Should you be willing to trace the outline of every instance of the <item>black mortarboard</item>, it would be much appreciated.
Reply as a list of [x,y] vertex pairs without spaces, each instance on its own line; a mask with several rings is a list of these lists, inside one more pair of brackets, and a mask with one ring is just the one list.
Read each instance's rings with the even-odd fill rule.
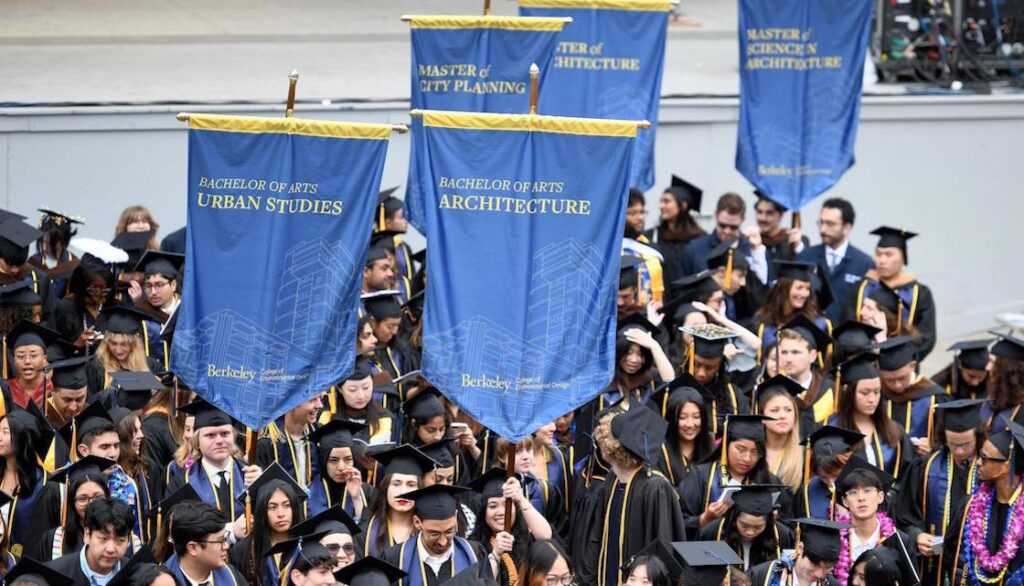
[[111,333],[126,334],[133,334],[140,333],[143,326],[143,322],[152,319],[149,315],[136,308],[122,305],[117,305],[104,308],[100,313],[105,317],[105,322],[102,329],[107,332]]
[[[882,544],[887,550],[892,552],[899,570],[900,578],[898,582],[899,586],[918,586],[921,582],[912,559],[898,531],[894,533],[882,541]],[[873,584],[876,582],[867,581],[866,584]]]
[[959,399],[935,405],[934,409],[939,410],[941,415],[944,429],[955,432],[964,432],[975,429],[981,420],[979,412],[980,405],[986,403],[988,399]]
[[145,252],[134,268],[134,272],[143,272],[146,276],[155,275],[160,275],[170,279],[178,279],[180,275],[180,271],[185,259],[185,255],[181,254],[151,250],[146,250]]
[[295,536],[319,533],[342,533],[355,536],[361,532],[360,527],[344,509],[340,504],[331,507],[317,514],[294,526],[290,530],[291,535]]
[[20,281],[22,282],[4,286],[0,286],[0,305],[5,306],[33,306],[42,304],[42,299],[40,295],[35,292],[31,283],[27,281]]
[[254,504],[269,495],[271,491],[286,486],[301,500],[305,500],[308,496],[302,486],[298,484],[278,462],[273,462],[235,499],[242,504],[248,496],[255,495]]
[[410,444],[405,444],[375,455],[373,458],[384,466],[384,471],[382,477],[397,473],[422,477],[428,471],[434,468],[434,461]]
[[996,332],[991,332],[1000,338],[991,348],[990,353],[995,356],[1020,361],[1024,361],[1024,341],[1009,334],[1004,334]]
[[618,321],[617,326],[617,335],[624,335],[627,330],[632,329],[640,329],[653,334],[657,332],[658,328],[645,317],[642,312],[635,312]]
[[853,454],[840,471],[835,481],[836,493],[837,497],[843,497],[849,489],[854,487],[844,487],[845,480],[854,472],[858,470],[863,470],[875,476],[878,480],[884,493],[890,489],[896,480],[893,476],[873,465],[863,458],[856,454]]
[[299,555],[303,556],[308,560],[317,557],[326,557],[331,556],[330,552],[318,541],[327,534],[323,532],[309,534],[297,535],[274,544],[267,552],[266,556],[281,554],[283,558],[289,559]]
[[813,518],[799,518],[794,520],[801,527],[801,542],[805,551],[819,558],[827,561],[838,560],[840,551],[840,530],[852,528],[851,524]]
[[137,264],[144,254],[148,249],[149,243],[155,234],[154,230],[143,232],[125,232],[115,238],[110,244],[127,252],[129,257],[126,266],[133,267]]
[[344,378],[342,382],[349,381],[360,381],[372,376],[373,374],[373,363],[371,359],[363,356],[357,356],[354,362],[352,372]]
[[361,559],[343,568],[335,574],[338,581],[349,586],[390,586],[396,582],[407,577],[407,573],[394,565],[375,557],[370,556]]
[[[104,427],[114,426],[114,421],[110,414],[100,400],[95,400],[73,418],[73,421],[58,430],[58,432],[72,450],[76,449],[76,443],[81,441],[86,435]],[[77,442],[72,440],[77,437]]]
[[59,333],[27,320],[22,320],[16,324],[6,336],[7,346],[12,350],[20,347],[33,345],[38,346],[44,349],[50,345],[55,343],[60,337]]
[[906,366],[916,359],[917,353],[917,347],[912,336],[899,336],[887,340],[879,345],[878,369],[884,371],[896,371]]
[[724,541],[687,541],[685,542],[673,542],[672,546],[682,559],[684,568],[681,582],[687,586],[720,586],[731,565],[741,569],[743,562],[736,552]]
[[398,190],[400,186],[395,186],[379,192],[377,213],[375,230],[382,231],[385,229],[385,220],[399,210],[403,208],[404,202],[400,199],[393,196],[394,192]]
[[469,490],[461,486],[436,484],[400,495],[399,497],[415,501],[415,514],[422,520],[439,520],[450,519],[456,515],[458,503],[458,495]]
[[774,508],[776,500],[784,486],[779,485],[763,484],[740,485],[738,491],[731,495],[733,504],[738,512],[758,516],[766,516],[771,514]]
[[703,190],[697,187],[678,176],[673,174],[671,178],[671,185],[663,191],[673,195],[678,202],[687,204],[689,211],[699,212],[701,207],[702,201]]
[[712,294],[717,291],[721,290],[720,285],[713,278],[714,272],[709,269],[690,275],[674,281],[670,284],[674,290],[680,290],[682,301],[689,302],[705,300]]
[[443,439],[427,445],[419,446],[421,452],[433,460],[437,468],[450,468],[456,465],[450,446],[453,440],[449,439]]
[[504,484],[507,480],[507,470],[500,468],[492,468],[476,478],[468,484],[468,488],[479,494],[485,501],[490,498],[497,498],[502,497]]
[[89,455],[56,471],[49,476],[49,480],[59,483],[65,483],[69,480],[90,472],[100,474],[116,465],[118,462],[93,455]]
[[50,364],[45,367],[44,371],[52,371],[51,381],[55,387],[76,390],[84,388],[88,385],[88,380],[86,370],[86,366],[92,358],[84,356],[72,358],[57,361]]
[[84,225],[84,220],[80,217],[67,214],[62,212],[47,208],[37,208],[37,210],[43,214],[40,220],[40,227],[49,223],[58,226],[68,224],[68,225],[75,224]]
[[56,434],[54,430],[34,402],[28,401],[26,409],[11,409],[7,416],[22,425],[29,433],[29,437],[33,449],[40,458],[45,458]]
[[381,230],[371,234],[370,245],[371,248],[382,248],[393,253],[394,253],[396,245],[395,242],[394,237],[403,234],[401,232],[388,230]]
[[143,409],[151,398],[154,391],[164,388],[163,382],[150,371],[131,371],[111,373],[111,387],[117,391],[117,398],[118,404],[133,410]]
[[389,256],[388,251],[382,246],[369,246],[366,259],[366,265],[379,260],[386,260]]
[[198,397],[187,405],[180,407],[179,411],[186,414],[195,416],[195,421],[193,427],[196,432],[205,427],[213,427],[233,424],[231,417],[221,410],[201,397]]
[[84,350],[73,345],[72,343],[62,339],[58,339],[46,348],[46,354],[48,362],[52,363],[71,358],[81,356]]
[[416,252],[411,255],[412,260],[422,265],[425,264],[426,258],[427,249],[424,248]]
[[669,584],[675,585],[680,583],[679,579],[682,575],[684,570],[682,562],[670,544],[660,539],[656,539],[632,556],[620,569],[627,573],[633,565],[638,559],[645,558],[654,558],[659,560],[665,567],[669,576]]
[[1024,462],[1024,456],[1015,455],[1015,452],[1020,453],[1020,450],[1024,450],[1024,429],[1018,424],[1011,420],[1001,417],[1004,427],[1001,431],[989,435],[988,440],[1005,456],[1015,463],[1015,470]]
[[156,516],[159,514],[166,514],[172,510],[177,505],[188,502],[199,502],[202,500],[191,484],[184,484],[183,486],[164,498],[155,506],[150,509],[149,516]]
[[918,235],[900,228],[895,228],[882,226],[869,233],[880,237],[876,247],[881,248],[894,247],[898,248],[902,251],[904,263],[909,264],[907,253],[907,241]]
[[4,222],[10,219],[17,219],[24,220],[28,217],[5,209],[0,209],[0,223]]
[[695,327],[682,327],[678,329],[693,336],[694,348],[695,353],[704,358],[719,358],[723,357],[725,347],[736,334],[719,326],[709,324]]
[[77,583],[74,579],[30,557],[24,556],[3,578],[3,584],[11,584],[20,577],[27,576],[38,576],[41,580],[41,582],[49,586],[73,586]]
[[308,439],[317,444],[318,449],[325,454],[335,448],[352,447],[356,435],[368,427],[364,424],[342,419],[333,419],[307,435]]
[[855,354],[873,349],[874,338],[881,330],[873,326],[858,321],[848,320],[833,330],[832,335],[834,341],[833,346],[834,355],[842,359],[848,358]]
[[777,279],[785,278],[813,283],[816,270],[816,264],[808,262],[783,260],[774,260],[775,274]]
[[398,291],[389,290],[387,291],[380,291],[362,296],[362,301],[365,309],[368,314],[376,318],[401,318],[401,308]]
[[641,264],[643,260],[635,256],[629,255],[621,255],[621,260],[618,290],[622,290],[638,286],[638,278],[637,266]]
[[661,453],[661,446],[668,428],[668,424],[659,414],[648,408],[637,406],[614,417],[611,422],[611,433],[625,449],[635,456],[650,464],[654,464]]
[[989,358],[989,347],[994,340],[992,339],[984,339],[980,340],[970,340],[957,342],[946,350],[954,352],[960,367],[975,370],[984,370],[987,366]]
[[749,265],[745,255],[739,252],[736,246],[738,239],[734,238],[718,244],[705,258],[706,268],[710,270],[716,270],[723,267],[728,267],[730,255],[732,258],[732,269],[748,269]]
[[809,445],[813,454],[820,456],[836,456],[850,451],[852,446],[863,440],[865,436],[860,432],[831,425],[825,425],[814,431],[800,443]]
[[841,384],[855,383],[864,380],[880,377],[874,366],[872,356],[862,354],[854,357],[836,366],[837,374],[837,380],[841,380]]
[[148,544],[143,546],[136,552],[132,556],[108,582],[106,586],[135,586],[139,584],[138,579],[142,573],[156,565],[156,561]]
[[768,391],[775,388],[781,388],[793,397],[797,397],[806,390],[799,383],[787,376],[779,374],[763,382],[754,389],[754,400],[759,401],[761,396]]
[[663,418],[668,418],[667,414],[673,410],[669,407],[678,402],[684,402],[690,400],[698,400],[703,404],[709,404],[713,399],[709,391],[699,383],[693,375],[685,371],[674,379],[659,386],[651,395],[650,404],[656,407],[656,411],[660,413]]
[[832,341],[831,337],[804,314],[800,313],[784,325],[781,329],[794,331],[810,344],[813,349],[820,351],[824,351]]
[[727,415],[725,422],[726,428],[725,442],[744,439],[755,441],[763,441],[765,436],[764,421],[772,418],[761,415]]
[[434,387],[427,387],[422,390],[413,397],[405,401],[402,405],[402,410],[405,415],[414,419],[420,422],[424,422],[434,418],[445,414],[445,408],[440,399],[441,395],[439,390]]
[[879,284],[878,286],[874,287],[868,292],[867,297],[872,300],[878,305],[894,315],[901,316],[901,310],[902,300],[895,291],[884,285]]
[[34,227],[19,219],[14,218],[10,218],[0,223],[0,238],[3,242],[0,246],[1,251],[8,247],[24,249],[41,237],[42,233]]
[[482,574],[481,569],[482,567],[480,561],[468,566],[464,569],[456,574],[451,578],[445,581],[445,586],[499,586],[497,582],[491,578],[489,570],[486,576]]
[[422,316],[425,300],[425,290],[422,290],[410,297],[405,303],[401,305],[401,308],[409,311],[412,317],[418,319]]

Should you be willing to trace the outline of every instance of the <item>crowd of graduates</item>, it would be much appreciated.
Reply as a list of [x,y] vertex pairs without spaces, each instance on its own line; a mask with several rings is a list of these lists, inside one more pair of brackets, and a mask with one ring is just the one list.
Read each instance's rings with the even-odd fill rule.
[[644,194],[629,194],[618,287],[614,377],[589,403],[537,428],[524,442],[501,439],[449,400],[420,373],[424,289],[430,269],[402,238],[408,227],[394,189],[381,193],[363,276],[354,370],[260,431],[246,428],[170,372],[170,358],[185,257],[184,228],[157,240],[159,225],[141,205],[124,210],[111,243],[76,236],[81,218],[45,209],[38,221],[6,211],[0,217],[0,332],[3,336],[0,433],[0,572],[6,584],[98,586],[174,586],[274,585],[425,586],[495,583],[505,586],[800,586],[840,584],[854,586],[1019,586],[1024,580],[1024,426],[1024,341],[1007,334],[955,344],[952,364],[938,373],[921,373],[921,361],[936,345],[934,300],[928,287],[907,271],[909,230],[878,227],[872,255],[849,242],[856,215],[848,200],[825,200],[817,223],[819,244],[783,222],[787,209],[758,193],[749,226],[746,199],[732,192],[718,198],[707,233],[697,220],[704,193],[675,177],[658,199],[658,224],[648,231]]

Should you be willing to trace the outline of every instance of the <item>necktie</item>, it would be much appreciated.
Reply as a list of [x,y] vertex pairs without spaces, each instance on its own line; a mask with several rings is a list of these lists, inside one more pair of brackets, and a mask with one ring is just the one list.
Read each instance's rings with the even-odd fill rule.
[[225,471],[218,472],[219,484],[217,488],[217,493],[221,511],[230,514],[232,509],[231,502],[231,497],[230,482]]

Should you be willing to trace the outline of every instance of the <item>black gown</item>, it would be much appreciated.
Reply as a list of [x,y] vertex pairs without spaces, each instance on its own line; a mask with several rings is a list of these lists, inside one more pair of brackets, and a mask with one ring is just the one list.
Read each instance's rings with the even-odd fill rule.
[[[750,568],[746,573],[751,582],[751,586],[789,586],[793,584],[791,571],[792,565],[792,560],[783,561],[773,560]],[[840,584],[830,572],[824,580],[824,586],[846,586]],[[787,569],[785,580],[781,580],[782,572],[782,567]]]
[[[966,515],[972,499],[978,495],[976,491],[971,497],[964,499],[951,519],[948,532],[944,540],[943,562],[944,570],[951,579],[950,584],[970,586],[1003,586],[1013,574],[1024,568],[1024,549],[1019,543],[1013,558],[1012,558],[1006,571],[1000,579],[984,583],[969,578],[965,581],[963,575],[967,545],[964,541]],[[1006,527],[1006,518],[1010,508],[1009,504],[999,503],[993,494],[993,501],[987,525],[986,546],[992,553],[1002,544]]]
[[[781,522],[775,521],[767,527],[765,531],[774,531],[778,546],[774,552],[763,552],[760,556],[752,549],[748,566],[751,568],[778,558],[783,550],[792,549],[795,544],[795,535],[794,531]],[[726,519],[720,518],[699,529],[697,536],[699,541],[720,541],[725,540],[723,526]],[[727,542],[736,552],[739,557],[743,559],[743,552],[738,543]]]
[[[706,462],[695,466],[678,487],[680,499],[680,506],[686,530],[687,539],[696,539],[700,526],[700,517],[709,504],[717,500],[725,483],[722,478],[721,466],[717,460],[712,462]],[[784,489],[779,493],[778,502],[778,520],[785,522],[793,518],[792,514],[793,500],[792,495],[788,489]],[[769,479],[765,484],[783,484],[774,474],[769,474]]]

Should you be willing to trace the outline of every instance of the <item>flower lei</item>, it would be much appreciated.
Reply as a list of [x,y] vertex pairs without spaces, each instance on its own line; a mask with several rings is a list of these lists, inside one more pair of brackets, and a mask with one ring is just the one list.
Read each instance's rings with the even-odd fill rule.
[[[965,529],[964,542],[968,545],[965,549],[965,568],[973,583],[983,582],[988,583],[1001,580],[1011,562],[1016,555],[1024,533],[1024,499],[1019,498],[1020,490],[1015,494],[1008,515],[1003,536],[999,540],[1000,546],[997,552],[993,553],[988,550],[986,542],[988,530],[988,521],[991,516],[994,488],[991,483],[981,483],[967,511],[968,520]],[[1019,569],[1012,575],[1006,584],[1020,584],[1024,578],[1024,569]]]
[[[853,565],[854,561],[851,556],[851,546],[849,540],[849,533],[855,529],[842,529],[840,533],[840,546],[839,559],[833,570],[833,574],[840,584],[847,584],[849,572]],[[880,511],[875,514],[879,525],[879,543],[896,532],[895,524],[885,512]],[[847,512],[836,515],[836,521],[840,523],[852,523],[852,516]]]

